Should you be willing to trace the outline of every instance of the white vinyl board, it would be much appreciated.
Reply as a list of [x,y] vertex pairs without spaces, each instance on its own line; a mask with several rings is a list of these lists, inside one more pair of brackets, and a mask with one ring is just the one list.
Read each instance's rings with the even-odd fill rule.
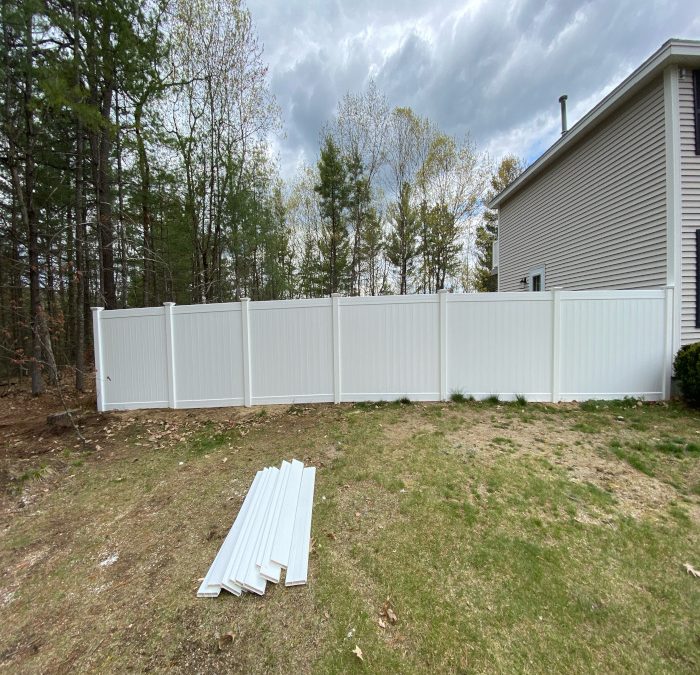
[[304,466],[302,462],[293,459],[284,495],[280,516],[273,543],[271,555],[271,561],[284,568],[288,566],[293,529],[298,498]]
[[280,475],[278,481],[278,487],[275,492],[272,508],[269,512],[269,516],[264,539],[258,553],[256,564],[259,567],[261,576],[274,583],[278,583],[281,575],[281,567],[270,559],[273,544],[276,533],[281,511],[286,485],[288,481],[291,464],[285,460],[281,464]]
[[260,484],[256,491],[254,500],[251,503],[251,509],[246,515],[244,522],[242,526],[241,533],[236,542],[222,582],[222,587],[236,595],[240,595],[242,591],[242,586],[235,579],[235,575],[239,567],[247,549],[248,543],[252,536],[251,532],[255,514],[259,506],[264,489],[270,477],[270,468],[265,468],[262,474]]
[[260,595],[264,594],[267,581],[261,576],[256,564],[257,552],[260,546],[261,540],[264,536],[264,530],[268,517],[268,512],[272,508],[271,504],[278,482],[280,471],[277,467],[271,469],[271,475],[267,483],[259,504],[254,515],[250,539],[240,566],[235,575],[235,581],[245,589]]
[[220,593],[225,572],[236,542],[239,536],[245,519],[249,511],[262,476],[262,471],[258,471],[245,497],[238,514],[204,579],[197,593],[197,597],[217,597]]
[[316,467],[306,467],[303,471],[294,523],[289,560],[285,580],[285,586],[301,585],[307,582],[313,501]]

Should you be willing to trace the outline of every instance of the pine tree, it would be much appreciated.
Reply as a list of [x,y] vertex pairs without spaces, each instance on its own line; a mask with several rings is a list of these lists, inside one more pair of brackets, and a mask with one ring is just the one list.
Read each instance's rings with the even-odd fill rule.
[[[487,208],[484,212],[481,224],[477,227],[476,238],[477,261],[476,280],[476,290],[480,292],[492,292],[497,290],[497,276],[492,273],[493,262],[492,251],[492,246],[497,237],[498,216],[497,211]],[[513,155],[507,155],[502,160],[496,171],[492,175],[490,179],[490,188],[485,197],[484,201],[488,203],[500,192],[513,182],[524,169],[524,163],[517,157]]]
[[350,279],[350,266],[349,261],[350,245],[346,222],[346,211],[348,207],[351,188],[349,183],[347,167],[337,146],[329,134],[325,139],[318,164],[319,181],[314,190],[319,194],[322,225],[319,246],[321,254],[321,272],[322,282],[325,292],[329,294],[348,290]]
[[411,203],[411,185],[406,182],[401,187],[400,198],[398,202],[391,205],[389,209],[391,228],[386,248],[386,254],[389,261],[397,268],[399,277],[399,292],[403,295],[408,293],[408,281],[413,269],[413,265],[418,252],[418,245],[417,238],[420,225],[417,211]]
[[371,200],[370,183],[364,169],[363,163],[358,152],[354,151],[347,161],[348,183],[349,190],[348,199],[348,206],[349,220],[353,233],[350,285],[350,294],[360,296],[362,283],[361,273],[363,265],[362,258],[362,246],[363,232],[368,219]]
[[385,245],[382,220],[375,210],[370,208],[366,215],[360,245],[361,272],[366,282],[365,292],[371,296],[382,294],[384,290],[386,277],[385,271],[386,267],[384,255]]

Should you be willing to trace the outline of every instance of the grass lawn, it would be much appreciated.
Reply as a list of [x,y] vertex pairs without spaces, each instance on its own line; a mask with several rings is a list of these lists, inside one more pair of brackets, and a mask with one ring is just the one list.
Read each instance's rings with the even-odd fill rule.
[[[698,672],[700,668],[700,581],[684,571],[684,562],[700,569],[700,416],[679,405],[639,405],[629,402],[553,406],[463,402],[439,404],[377,404],[96,414],[86,417],[85,432],[99,448],[90,453],[75,448],[70,431],[52,437],[45,429],[20,427],[31,416],[30,403],[17,405],[18,427],[7,423],[3,449],[4,500],[0,530],[0,670],[34,672],[155,670],[269,672]],[[197,599],[194,594],[233,519],[257,469],[295,457],[318,467],[308,585],[289,589],[272,586],[264,597]],[[381,612],[387,605],[397,615],[394,624]],[[359,645],[364,662],[352,652]]]

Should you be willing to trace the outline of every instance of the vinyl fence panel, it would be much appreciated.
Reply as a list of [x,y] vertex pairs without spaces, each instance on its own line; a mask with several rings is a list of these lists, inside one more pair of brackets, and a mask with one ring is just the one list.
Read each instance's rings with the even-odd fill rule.
[[448,390],[461,392],[481,398],[496,394],[505,399],[511,399],[520,394],[533,401],[551,401],[552,333],[552,304],[548,294],[499,293],[499,299],[491,300],[486,294],[457,296],[448,300]]
[[389,400],[405,397],[415,400],[445,400],[454,392],[481,398],[493,395],[509,400],[520,394],[532,401],[578,400],[632,396],[655,400],[668,397],[672,356],[672,289],[663,290],[570,292],[557,290],[539,293],[450,294],[313,299],[186,306],[107,311],[93,308],[98,408],[196,407],[274,403]]
[[561,400],[612,399],[628,396],[656,399],[662,398],[664,366],[663,358],[665,331],[665,298],[662,291],[583,291],[581,292],[561,292]]
[[120,409],[159,407],[169,407],[167,357],[165,349],[165,308],[144,308],[145,309],[103,311],[97,314],[101,319],[101,356],[104,372],[101,378],[103,397],[109,408]]
[[173,342],[175,370],[174,384],[177,407],[209,407],[242,405],[244,401],[243,363],[242,358],[242,323],[240,303],[224,303],[217,305],[182,306],[173,308]]
[[340,305],[341,401],[389,400],[408,397],[416,400],[440,400],[438,296],[382,296],[373,298],[359,297],[342,299]]
[[253,403],[288,403],[312,401],[317,402],[333,402],[333,349],[331,299],[313,299],[309,300],[265,302],[250,303],[250,353],[251,383]]

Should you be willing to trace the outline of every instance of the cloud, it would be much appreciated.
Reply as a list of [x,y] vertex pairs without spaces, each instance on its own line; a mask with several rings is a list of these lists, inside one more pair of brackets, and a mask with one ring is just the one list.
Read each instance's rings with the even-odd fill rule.
[[512,151],[531,161],[559,136],[558,96],[567,92],[572,124],[669,37],[700,38],[700,21],[691,2],[680,0],[594,0],[579,2],[572,0],[472,0],[468,2],[381,0],[317,0],[249,0],[248,5],[265,48],[265,57],[270,65],[271,85],[281,107],[287,136],[276,140],[284,177],[290,177],[299,161],[315,162],[321,128],[330,118],[342,94],[363,89],[371,77],[387,95],[392,106],[408,106],[431,119],[446,132],[460,136],[467,133],[495,159]]

